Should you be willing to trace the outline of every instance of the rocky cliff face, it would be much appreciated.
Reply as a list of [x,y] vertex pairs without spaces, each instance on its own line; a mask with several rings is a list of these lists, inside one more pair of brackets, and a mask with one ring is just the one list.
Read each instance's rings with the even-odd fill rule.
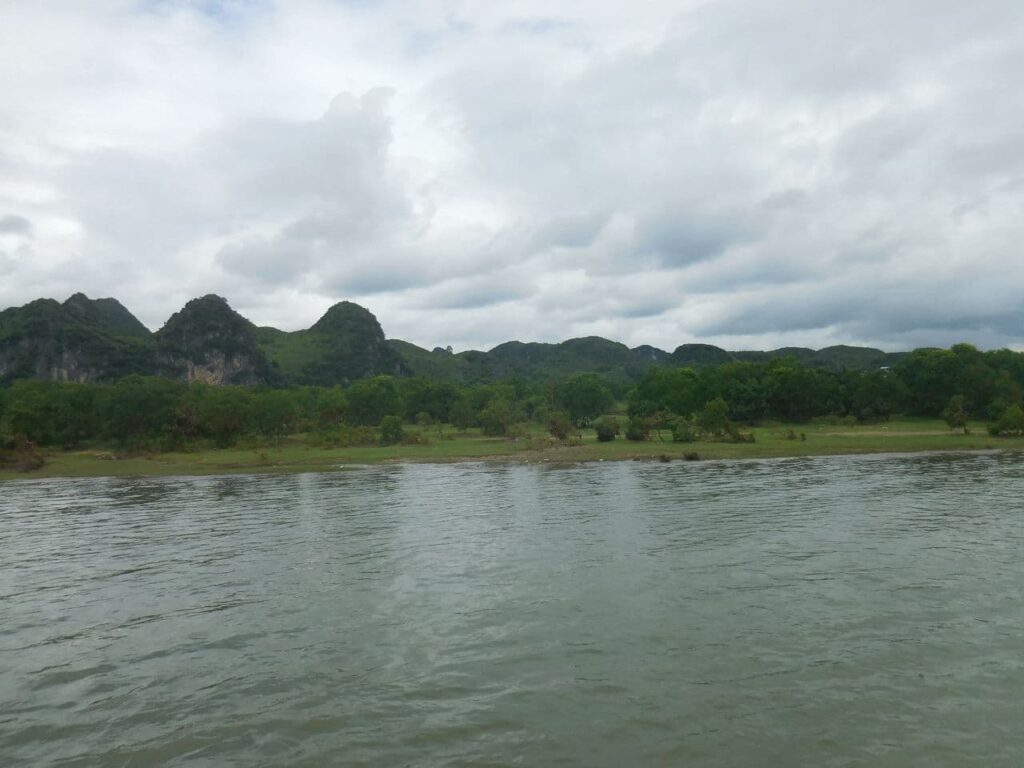
[[270,328],[259,329],[231,308],[220,296],[208,295],[190,301],[154,335],[115,299],[90,299],[80,292],[62,303],[47,298],[0,312],[0,383],[22,378],[80,382],[113,381],[130,374],[157,375],[184,381],[200,381],[213,385],[273,385],[289,383],[336,385],[379,374],[406,375],[409,368],[387,343],[377,319],[364,308],[349,302],[336,303],[311,329],[289,333]]
[[578,338],[555,344],[508,342],[488,351],[458,352],[436,349],[432,352],[398,340],[387,341],[378,320],[365,308],[346,301],[334,305],[309,329],[292,332],[257,327],[233,310],[224,298],[209,295],[190,301],[154,335],[115,299],[90,299],[79,292],[63,303],[43,298],[22,306],[0,311],[0,384],[22,378],[80,382],[111,382],[130,374],[159,375],[185,381],[201,381],[214,385],[279,385],[283,384],[344,385],[372,375],[418,375],[433,379],[468,384],[514,378],[541,380],[592,371],[627,382],[639,378],[650,365],[659,364],[700,368],[735,361],[765,362],[780,358],[795,358],[807,366],[843,370],[871,370],[897,362],[904,353],[887,353],[874,349],[840,346],[818,350],[787,348],[769,351],[732,352],[705,344],[683,344],[671,354],[653,347],[633,348],[598,337]]
[[157,372],[161,375],[185,381],[200,381],[213,385],[255,385],[275,383],[276,377],[263,351],[256,340],[256,326],[234,311],[221,296],[208,295],[188,302],[183,309],[173,315],[155,335]]
[[0,381],[27,378],[77,382],[111,381],[132,373],[145,373],[152,370],[154,360],[151,333],[115,299],[90,300],[82,294],[76,294],[62,304],[52,299],[42,299],[0,312]]

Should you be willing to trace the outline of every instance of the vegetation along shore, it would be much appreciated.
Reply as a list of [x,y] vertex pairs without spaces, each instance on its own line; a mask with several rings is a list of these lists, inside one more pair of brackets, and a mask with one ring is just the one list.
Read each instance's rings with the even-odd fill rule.
[[196,298],[153,335],[113,299],[92,300],[78,294],[62,304],[47,299],[0,312],[0,478],[325,470],[362,463],[476,460],[567,461],[750,458],[850,453],[1024,448],[1024,354],[1010,350],[982,351],[968,344],[896,354],[855,347],[736,352],[699,344],[682,345],[671,353],[592,337],[551,344],[509,342],[486,352],[429,351],[385,337],[373,315],[355,304],[339,303],[309,330],[288,333],[254,326],[217,297]]

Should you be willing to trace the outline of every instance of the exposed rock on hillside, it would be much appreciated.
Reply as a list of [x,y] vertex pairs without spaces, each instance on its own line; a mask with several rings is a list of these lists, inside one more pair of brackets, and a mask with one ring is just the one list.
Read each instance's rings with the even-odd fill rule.
[[268,361],[256,338],[256,326],[233,310],[224,298],[214,295],[208,295],[188,302],[183,309],[173,315],[156,334],[158,372],[162,375],[188,381],[201,381],[215,385],[253,385],[274,383],[276,378]]
[[42,299],[0,312],[0,381],[27,378],[77,382],[111,381],[131,373],[151,372],[154,362],[151,333],[115,299],[91,300],[79,292],[63,303],[50,299]]
[[22,378],[85,382],[112,381],[134,372],[213,384],[258,385],[306,384],[327,386],[344,385],[372,375],[412,375],[464,385],[512,379],[547,380],[586,372],[599,373],[626,385],[638,380],[651,365],[700,368],[731,362],[761,362],[792,357],[806,366],[836,370],[870,370],[895,364],[905,355],[861,347],[835,346],[819,350],[791,347],[768,351],[728,351],[708,344],[685,343],[670,353],[647,345],[633,348],[599,337],[574,338],[560,343],[507,342],[485,352],[472,350],[455,354],[438,346],[432,352],[401,340],[387,340],[374,314],[347,300],[334,305],[309,329],[292,332],[257,327],[232,309],[220,296],[209,295],[190,301],[154,335],[115,299],[91,299],[78,292],[62,303],[46,298],[0,312],[0,383]]

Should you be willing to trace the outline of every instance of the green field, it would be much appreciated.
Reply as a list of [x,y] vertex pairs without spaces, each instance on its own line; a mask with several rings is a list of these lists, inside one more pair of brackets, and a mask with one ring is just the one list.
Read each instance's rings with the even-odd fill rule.
[[180,475],[236,473],[332,471],[355,465],[408,462],[433,463],[474,460],[563,463],[622,460],[677,460],[750,459],[844,454],[937,451],[970,451],[992,449],[1024,450],[1024,438],[995,438],[988,436],[982,423],[973,424],[969,435],[953,433],[940,420],[903,420],[871,425],[769,425],[753,428],[756,443],[705,442],[673,443],[668,432],[647,442],[630,442],[621,438],[609,443],[598,443],[592,431],[584,431],[582,445],[568,447],[553,442],[538,428],[519,440],[483,437],[474,430],[458,434],[448,427],[424,429],[427,444],[333,448],[320,448],[300,434],[282,441],[279,445],[253,446],[181,453],[121,454],[108,450],[57,451],[46,453],[44,467],[26,473],[0,468],[0,480],[54,477]]

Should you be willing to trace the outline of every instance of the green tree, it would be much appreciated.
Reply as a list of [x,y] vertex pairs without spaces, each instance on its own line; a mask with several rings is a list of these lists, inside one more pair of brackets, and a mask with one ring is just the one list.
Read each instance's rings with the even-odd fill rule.
[[563,441],[575,430],[568,414],[563,411],[555,411],[548,414],[547,427],[549,433],[558,440]]
[[1004,408],[999,417],[994,423],[989,425],[988,430],[993,436],[1015,436],[1024,435],[1024,408],[1017,404],[1013,404]]
[[186,385],[155,377],[145,377],[134,374],[122,379],[106,390],[99,408],[106,436],[124,446],[139,446],[162,435],[173,422],[177,406],[186,393]]
[[888,420],[893,414],[900,412],[908,398],[907,387],[899,378],[888,371],[873,371],[859,375],[853,380],[850,401],[850,408],[855,416],[862,421]]
[[927,416],[938,416],[956,392],[958,376],[962,367],[963,357],[949,350],[933,349],[919,349],[912,352],[896,366],[895,373],[909,390],[908,406],[911,414]]
[[463,433],[476,423],[474,412],[471,403],[467,397],[461,396],[453,405],[450,412],[450,423]]
[[386,446],[395,445],[400,443],[406,438],[402,421],[398,416],[392,415],[387,415],[381,420],[380,427],[380,437],[381,445]]
[[348,400],[343,389],[336,387],[318,389],[316,397],[316,427],[320,429],[326,429],[339,426],[344,422],[348,405]]
[[568,378],[557,390],[558,404],[566,411],[577,426],[586,426],[595,418],[607,411],[614,402],[612,393],[600,377],[594,374],[581,374]]
[[252,411],[254,426],[261,435],[272,440],[277,441],[294,430],[298,415],[298,411],[291,392],[286,390],[267,390],[253,395]]
[[838,412],[841,407],[841,396],[839,384],[835,374],[825,371],[808,369],[796,360],[786,359],[769,364],[765,381],[767,401],[771,414],[785,421],[804,422],[815,416]]
[[664,410],[677,415],[689,415],[701,407],[706,400],[705,389],[700,378],[691,368],[668,369],[655,367],[648,370],[630,396],[628,410],[630,417],[640,417],[651,416]]
[[250,392],[240,387],[210,387],[205,391],[199,404],[198,416],[201,430],[212,439],[217,447],[224,448],[233,446],[242,435],[248,430],[253,412],[252,407],[252,398]]
[[54,422],[54,410],[47,392],[50,384],[36,381],[16,381],[6,393],[6,403],[3,424],[3,432],[10,437],[23,439],[39,445],[44,445],[53,442]]
[[969,434],[967,403],[965,396],[957,394],[951,397],[946,407],[941,414],[943,418],[949,426],[951,430],[962,429],[964,434]]
[[505,436],[514,420],[514,412],[508,401],[503,399],[495,399],[489,403],[479,415],[481,430],[486,436]]
[[692,421],[685,417],[678,417],[671,423],[671,429],[673,442],[688,443],[695,442],[697,438],[697,432]]
[[735,419],[748,424],[756,423],[767,416],[768,410],[766,388],[764,379],[766,370],[764,365],[747,362],[734,362],[704,369],[700,373],[701,403],[693,407],[688,413],[695,411],[708,400],[720,397],[729,403],[731,416]]
[[355,425],[377,426],[386,415],[402,416],[404,409],[398,387],[391,376],[378,376],[373,378],[357,381],[347,390],[348,410],[349,417]]
[[696,414],[694,421],[696,428],[705,435],[711,437],[719,437],[727,434],[731,426],[728,416],[728,405],[723,398],[715,398],[706,404],[703,409]]
[[625,438],[630,441],[646,441],[650,439],[651,427],[651,423],[649,417],[634,416],[630,418],[625,431]]

